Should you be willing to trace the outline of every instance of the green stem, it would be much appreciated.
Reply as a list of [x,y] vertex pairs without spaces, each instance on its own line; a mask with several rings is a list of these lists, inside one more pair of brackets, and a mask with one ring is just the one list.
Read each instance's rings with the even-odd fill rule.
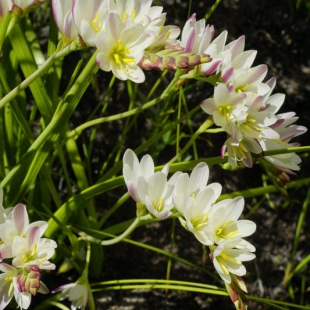
[[103,246],[107,246],[115,244],[121,241],[134,231],[135,227],[136,229],[142,221],[150,220],[152,216],[148,214],[148,215],[138,218],[140,217],[135,218],[135,219],[129,227],[120,235],[112,239],[103,241],[97,239],[92,237],[81,231],[73,227],[71,227],[72,230],[78,232],[78,233],[82,238],[91,242],[97,243]]
[[149,108],[161,102],[166,98],[174,91],[174,87],[178,81],[180,75],[176,73],[176,75],[167,88],[160,96],[142,105],[141,107],[135,108],[126,112],[121,113],[106,117],[99,118],[85,123],[79,126],[74,130],[70,132],[67,136],[67,138],[70,138],[74,136],[78,135],[84,130],[89,127],[101,124],[107,122],[119,120],[139,113],[144,110]]
[[213,120],[212,122],[211,118],[208,118],[198,129],[185,146],[178,154],[169,161],[170,164],[174,162],[184,154],[194,142],[198,137],[201,133],[205,132],[207,128],[211,127],[213,124]]
[[2,46],[5,39],[7,35],[7,32],[11,18],[11,11],[4,16],[5,17],[0,17],[0,58],[1,60],[2,50]]
[[295,147],[282,149],[278,149],[272,150],[264,151],[264,157],[269,156],[281,154],[291,153],[308,152],[310,151],[310,146],[303,146],[301,147]]
[[76,44],[72,44],[59,51],[60,52],[55,52],[51,57],[47,59],[45,63],[41,66],[33,73],[20,84],[12,90],[5,96],[0,100],[0,109],[2,109],[5,105],[7,103],[17,96],[20,92],[26,88],[34,81],[43,74],[49,70],[49,69],[53,64],[56,60],[64,57],[72,51],[77,49],[78,48]]
[[302,206],[302,208],[298,221],[295,233],[292,252],[291,253],[290,260],[286,268],[283,283],[284,286],[287,286],[291,278],[291,274],[290,274],[295,258],[302,228],[303,225],[306,224],[306,216],[308,209],[308,208],[310,201],[310,189],[308,189],[307,195]]
[[106,117],[99,118],[85,123],[79,126],[74,130],[70,132],[67,136],[67,138],[70,138],[80,134],[81,132],[82,131],[89,127],[93,126],[107,122],[123,119],[141,112],[142,111],[149,108],[165,99],[167,95],[165,94],[164,94],[159,97],[150,101],[142,106],[125,112]]
[[215,10],[221,1],[222,0],[216,0],[214,4],[213,4],[211,8],[209,8],[209,9],[205,16],[205,19],[208,20]]

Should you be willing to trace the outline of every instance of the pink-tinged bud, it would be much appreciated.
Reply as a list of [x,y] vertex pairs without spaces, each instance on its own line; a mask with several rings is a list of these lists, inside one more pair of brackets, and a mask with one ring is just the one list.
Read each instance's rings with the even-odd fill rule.
[[198,65],[202,63],[203,55],[201,58],[201,55],[192,55],[194,56],[189,56],[188,59],[188,64],[186,65],[190,66],[194,66]]
[[163,57],[163,64],[162,62],[163,67],[169,70],[174,71],[177,69],[176,60],[174,57],[170,56],[165,56],[167,57]]
[[246,310],[248,309],[246,296],[245,295],[243,291],[247,292],[244,281],[243,280],[240,276],[232,275],[232,282],[228,284],[228,283],[225,282],[225,286],[228,293],[237,310]]
[[204,54],[197,54],[187,53],[183,50],[175,49],[169,49],[167,48],[163,50],[156,53],[152,53],[146,51],[144,56],[138,65],[143,69],[148,70],[154,69],[162,71],[166,70],[166,69],[174,71],[179,68],[184,69],[190,69],[200,64],[206,63],[211,61],[211,59],[208,55]]
[[40,288],[41,282],[40,283],[41,276],[39,267],[35,265],[31,266],[24,267],[21,274],[17,276],[17,286],[19,291],[22,292],[27,292],[35,296]]

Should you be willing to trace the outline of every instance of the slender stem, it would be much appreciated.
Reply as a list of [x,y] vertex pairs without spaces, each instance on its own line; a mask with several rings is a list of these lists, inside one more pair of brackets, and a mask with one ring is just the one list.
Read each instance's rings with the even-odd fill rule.
[[106,117],[99,118],[85,123],[79,126],[68,134],[67,138],[70,138],[74,136],[79,135],[81,131],[85,130],[86,128],[107,122],[123,119],[141,112],[142,111],[151,107],[162,101],[166,98],[173,92],[176,90],[176,86],[179,80],[179,78],[183,71],[179,70],[180,71],[177,71],[173,79],[163,93],[158,97],[144,104],[140,107],[121,113]]
[[213,4],[211,8],[209,8],[209,9],[205,16],[205,19],[208,20],[215,10],[221,1],[222,0],[216,0],[214,4]]
[[264,156],[269,156],[281,154],[292,153],[305,152],[309,152],[310,150],[310,146],[304,146],[300,147],[295,147],[282,149],[278,149],[272,150],[264,151]]
[[292,251],[290,256],[290,260],[286,268],[283,283],[284,286],[287,286],[291,278],[291,274],[290,274],[295,258],[299,241],[302,228],[302,226],[306,224],[306,216],[308,209],[308,208],[310,201],[310,189],[309,187],[307,194],[307,195],[302,206],[302,208],[298,221],[296,229],[295,234]]
[[91,242],[97,243],[103,246],[107,246],[115,244],[121,241],[134,231],[134,229],[141,223],[139,222],[149,220],[151,219],[151,215],[147,214],[149,215],[144,216],[139,218],[140,217],[135,218],[135,219],[129,227],[120,235],[112,239],[103,241],[100,241],[73,227],[71,227],[72,230],[78,232],[79,235],[86,240],[90,241]]
[[34,81],[43,74],[49,70],[49,69],[53,64],[56,60],[62,58],[68,54],[72,51],[77,49],[77,45],[69,45],[62,50],[58,52],[55,52],[51,57],[47,59],[45,63],[41,66],[33,73],[21,83],[0,100],[0,109],[2,109],[5,105],[7,103],[17,96],[20,92],[26,88]]
[[89,127],[93,126],[107,122],[123,119],[136,114],[146,109],[151,107],[156,104],[162,101],[167,95],[164,95],[164,94],[159,97],[148,102],[142,106],[125,112],[106,117],[99,118],[85,123],[79,126],[68,134],[66,138],[71,138],[77,135],[78,135],[84,130]]
[[206,131],[206,129],[213,125],[213,122],[209,117],[198,129],[185,146],[177,155],[170,160],[170,164],[174,162],[185,153],[198,137],[200,134]]

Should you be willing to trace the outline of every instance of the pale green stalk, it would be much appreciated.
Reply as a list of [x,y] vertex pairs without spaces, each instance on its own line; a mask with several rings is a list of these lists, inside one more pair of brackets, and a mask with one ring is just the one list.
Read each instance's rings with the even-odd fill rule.
[[169,161],[169,165],[170,164],[174,162],[184,154],[194,142],[198,137],[198,136],[206,131],[206,129],[213,125],[213,120],[212,122],[211,118],[208,118],[198,129],[188,142],[180,152],[174,157]]
[[93,292],[103,291],[116,290],[121,290],[148,289],[152,289],[152,290],[156,289],[163,290],[161,289],[172,290],[183,291],[200,293],[216,295],[224,296],[228,296],[228,294],[227,293],[220,290],[211,289],[196,287],[168,284],[135,284],[133,285],[118,285],[105,287],[98,289],[94,289]]
[[141,222],[150,220],[151,218],[151,214],[150,216],[149,214],[142,217],[137,217],[127,229],[120,235],[112,239],[103,241],[99,241],[99,240],[92,237],[81,231],[79,231],[75,228],[71,228],[72,230],[78,232],[78,233],[83,239],[105,246],[113,245],[119,242],[120,242],[129,235],[138,227]]
[[209,9],[205,16],[205,18],[207,21],[214,12],[221,1],[222,0],[216,0],[215,2]]
[[217,286],[200,283],[194,282],[185,281],[173,280],[153,279],[121,279],[119,280],[110,280],[91,284],[92,287],[96,286],[113,285],[127,284],[138,283],[146,283],[151,284],[149,283],[160,284],[170,284],[187,286],[198,287],[216,290],[226,292],[222,287],[217,287]]
[[49,69],[57,59],[60,59],[64,57],[71,52],[78,49],[78,46],[75,44],[71,44],[60,51],[56,51],[51,57],[47,59],[45,63],[40,66],[36,71],[27,78],[19,85],[12,90],[5,96],[0,100],[0,109],[2,109],[5,105],[5,104],[9,102],[18,95],[21,91],[25,89],[39,77],[43,74],[49,70]]
[[133,109],[129,111],[113,115],[108,117],[98,118],[98,119],[87,122],[79,126],[74,130],[67,136],[69,138],[76,135],[79,135],[81,131],[82,131],[89,127],[107,122],[119,120],[139,113],[144,110],[149,108],[161,102],[166,98],[173,92],[176,90],[175,88],[179,80],[179,77],[182,73],[182,71],[177,71],[174,78],[164,92],[158,97],[144,104],[140,107]]
[[[177,255],[174,255],[160,248],[155,247],[141,242],[135,241],[131,239],[124,238],[122,241],[126,243],[131,244],[156,253],[163,255],[176,261],[178,261],[188,266],[193,268],[206,274],[215,281],[221,284],[222,283],[219,279],[214,273],[209,271],[206,269],[187,260],[182,258]],[[98,231],[90,229],[86,229],[85,231],[86,231],[100,237],[116,237],[113,233],[109,233],[105,231]],[[148,222],[156,221],[156,219],[154,219],[150,221],[145,221],[145,224],[150,223]],[[102,240],[98,240],[98,244],[100,241]]]
[[[285,270],[285,275],[283,281],[283,285],[285,286],[288,284],[292,277],[295,272],[291,275],[291,270],[294,264],[296,254],[301,233],[303,225],[306,223],[306,216],[308,209],[308,208],[310,201],[310,187],[307,192],[307,195],[303,203],[301,212],[298,221],[295,233],[292,251],[291,252],[290,260]],[[308,262],[308,259],[305,259],[306,262]],[[299,264],[303,263],[303,261]]]
[[1,63],[2,53],[2,46],[5,39],[7,35],[7,31],[10,23],[11,18],[11,14],[10,12],[5,15],[6,16],[0,17],[0,61]]
[[[172,218],[171,236],[170,237],[170,247],[169,251],[172,255],[173,251],[175,235],[175,230],[176,226],[175,223],[176,219],[174,218]],[[167,284],[169,284],[170,277],[171,275],[172,259],[170,256],[168,259],[167,265],[166,276]],[[168,290],[167,289],[166,292],[166,296],[168,292]]]

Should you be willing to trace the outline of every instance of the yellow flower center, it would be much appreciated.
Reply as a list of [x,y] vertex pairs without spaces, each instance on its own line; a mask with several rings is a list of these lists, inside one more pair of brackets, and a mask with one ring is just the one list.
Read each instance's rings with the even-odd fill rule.
[[227,121],[229,121],[231,112],[231,106],[228,104],[223,104],[219,106],[218,107],[217,109],[219,113],[222,117],[226,118]]
[[228,239],[234,236],[239,233],[238,229],[235,230],[230,232],[226,231],[226,229],[232,221],[233,220],[228,220],[228,221],[218,228],[217,227],[216,234],[219,238]]
[[126,48],[123,44],[121,40],[118,40],[118,45],[113,48],[111,55],[112,53],[112,58],[113,58],[117,65],[121,65],[124,63],[126,64],[134,62],[134,58],[128,56],[129,52],[128,48]]
[[193,226],[196,231],[201,229],[202,228],[207,225],[207,219],[209,215],[209,213],[206,213],[205,215],[201,217],[200,213],[199,215],[198,213],[195,218],[191,219],[191,222]]
[[249,116],[247,116],[246,121],[239,127],[241,127],[246,130],[253,133],[254,132],[256,131],[258,136],[259,134],[263,129],[256,125],[256,121],[253,117]]

